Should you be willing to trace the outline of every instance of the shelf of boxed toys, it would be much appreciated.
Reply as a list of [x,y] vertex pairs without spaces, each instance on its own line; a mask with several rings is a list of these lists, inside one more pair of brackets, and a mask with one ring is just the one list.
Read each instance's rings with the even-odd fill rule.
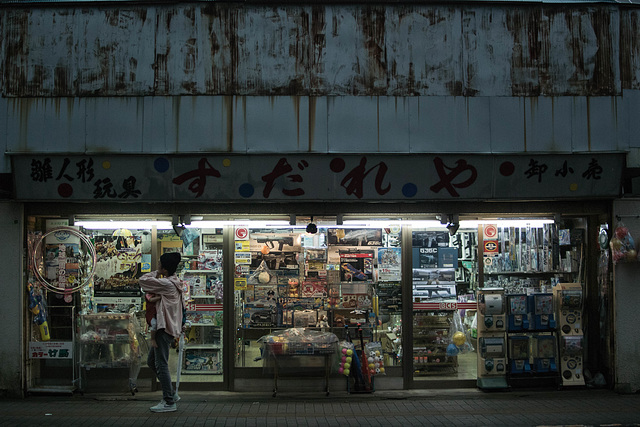
[[[186,315],[189,322],[189,328],[185,336],[186,340],[183,353],[181,373],[186,374],[222,374],[222,312],[223,308],[221,304],[199,304],[193,301],[189,306]],[[193,296],[194,300],[204,299],[207,297]]]

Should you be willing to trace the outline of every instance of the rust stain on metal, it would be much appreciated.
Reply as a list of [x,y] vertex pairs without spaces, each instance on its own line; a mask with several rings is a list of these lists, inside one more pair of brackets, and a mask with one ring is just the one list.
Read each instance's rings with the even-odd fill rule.
[[233,136],[234,138],[233,129],[234,108],[233,101],[233,96],[224,96],[224,110],[226,114],[226,143],[228,152],[233,152]]
[[308,133],[309,131],[308,139],[309,137],[308,146],[308,150],[313,152],[316,120],[316,97],[309,97],[309,107],[308,112],[309,116],[308,125],[309,128]]
[[291,98],[292,100],[294,111],[295,118],[296,122],[296,129],[297,137],[296,139],[297,143],[299,149],[300,147],[300,97],[296,96],[292,96]]
[[591,118],[590,97],[586,97],[586,108],[587,130],[588,150],[590,153],[591,149]]

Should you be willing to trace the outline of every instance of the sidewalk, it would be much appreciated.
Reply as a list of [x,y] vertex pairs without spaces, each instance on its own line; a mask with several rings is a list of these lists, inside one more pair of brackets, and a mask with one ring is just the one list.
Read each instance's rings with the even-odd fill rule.
[[274,398],[270,393],[182,392],[177,412],[159,414],[151,413],[148,408],[158,402],[161,396],[160,392],[141,392],[134,396],[123,394],[105,394],[62,396],[31,396],[23,400],[0,399],[0,426],[158,426],[341,426],[603,426],[607,425],[640,426],[640,394],[620,395],[608,390],[588,390],[483,392],[476,389],[454,390],[419,390],[377,391],[367,396],[337,392],[327,397],[322,393],[309,393],[281,392]]

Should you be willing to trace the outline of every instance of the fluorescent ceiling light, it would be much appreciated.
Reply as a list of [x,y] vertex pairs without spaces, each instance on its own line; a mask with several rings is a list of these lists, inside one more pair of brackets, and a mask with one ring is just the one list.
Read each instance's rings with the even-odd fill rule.
[[541,227],[545,224],[553,224],[555,220],[549,219],[531,218],[533,219],[498,219],[476,220],[464,220],[460,221],[461,228],[477,228],[481,224],[494,224],[500,227],[517,227],[522,228],[528,226],[533,228],[537,228]]
[[[340,228],[358,227],[365,228],[382,228],[389,227],[393,225],[397,225],[396,226],[405,224],[407,223],[397,220],[391,220],[387,219],[383,220],[374,220],[376,219],[369,220],[362,219],[358,220],[344,220],[342,226],[334,226]],[[333,226],[330,227],[333,228]]]
[[88,221],[80,221],[76,220],[74,225],[83,227],[86,229],[116,230],[117,229],[150,229],[155,225],[157,229],[172,229],[172,225],[171,221],[129,221],[125,220],[113,221],[98,221],[94,220]]
[[[445,224],[438,220],[370,220],[344,220],[343,227],[383,228],[395,225],[411,226],[415,228],[445,228]],[[540,227],[544,224],[549,224],[554,223],[554,219],[545,219],[537,218],[525,219],[520,218],[516,219],[493,219],[471,220],[463,220],[459,221],[460,229],[476,229],[479,224],[495,224],[500,227]]]
[[[187,228],[221,228],[225,226],[243,226],[253,228],[296,228],[290,225],[288,220],[242,220],[220,221],[210,221],[204,220],[202,221],[192,221],[190,225],[186,225]],[[304,226],[301,226],[297,228],[304,228]]]

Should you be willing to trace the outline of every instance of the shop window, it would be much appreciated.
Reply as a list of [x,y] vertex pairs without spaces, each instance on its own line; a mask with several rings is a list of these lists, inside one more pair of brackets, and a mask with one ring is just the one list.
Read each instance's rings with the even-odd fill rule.
[[246,240],[237,240],[234,258],[236,265],[235,291],[238,351],[236,365],[242,367],[262,367],[262,348],[258,341],[261,337],[278,330],[290,328],[311,328],[333,332],[341,340],[347,339],[347,330],[359,352],[361,344],[356,338],[360,328],[363,333],[363,343],[380,342],[382,350],[380,364],[388,367],[400,364],[401,352],[401,314],[402,308],[400,227],[377,228],[319,227],[315,233],[307,233],[305,227],[276,229],[250,228]]

